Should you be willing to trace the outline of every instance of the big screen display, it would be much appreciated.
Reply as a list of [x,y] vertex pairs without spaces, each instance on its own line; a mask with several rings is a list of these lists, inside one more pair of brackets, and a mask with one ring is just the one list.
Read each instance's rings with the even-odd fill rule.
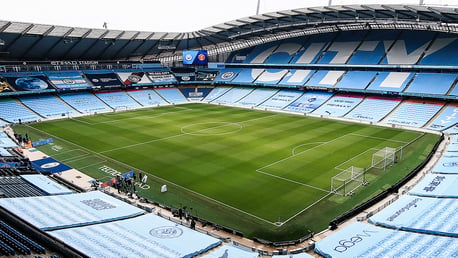
[[208,55],[206,50],[184,50],[183,53],[183,64],[192,65],[192,64],[197,65],[204,65],[208,63]]

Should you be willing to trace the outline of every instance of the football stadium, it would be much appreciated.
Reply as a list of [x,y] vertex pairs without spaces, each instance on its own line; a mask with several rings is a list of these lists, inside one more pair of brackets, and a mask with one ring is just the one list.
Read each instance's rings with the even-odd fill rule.
[[363,4],[346,1],[324,1],[320,5],[256,14],[190,32],[155,32],[101,28],[91,28],[0,20],[0,256],[9,257],[297,257],[458,257],[458,7],[437,1],[414,1],[408,4]]

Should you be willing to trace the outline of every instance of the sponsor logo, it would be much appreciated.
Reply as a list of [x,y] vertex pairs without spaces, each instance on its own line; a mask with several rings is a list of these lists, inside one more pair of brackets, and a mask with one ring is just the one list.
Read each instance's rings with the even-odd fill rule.
[[447,167],[457,167],[458,166],[458,162],[446,162],[442,164],[444,165],[442,166]]
[[185,56],[185,60],[190,61],[193,59],[192,55],[190,54],[186,54]]
[[224,79],[229,79],[234,76],[234,72],[226,72],[222,74],[221,78]]
[[184,81],[189,81],[191,78],[188,76],[183,76],[180,78]]
[[92,78],[92,81],[97,83],[98,81],[99,83],[99,79],[94,78],[93,80]]
[[354,236],[349,238],[348,240],[344,239],[338,241],[338,243],[340,244],[333,248],[336,252],[343,253],[347,251],[350,248],[363,241],[365,237],[366,238],[371,237],[371,234],[369,233],[377,233],[378,231],[363,230],[363,233],[361,234],[357,234]]
[[141,81],[141,77],[138,75],[133,74],[129,76],[128,75],[128,80],[133,83],[136,83]]
[[157,238],[166,239],[178,238],[179,237],[183,234],[183,230],[177,227],[171,226],[162,226],[164,227],[160,227],[152,229],[149,232],[150,235]]
[[53,168],[58,166],[61,164],[58,162],[49,162],[51,163],[47,163],[40,166],[41,168],[46,169]]
[[63,79],[63,83],[66,84],[75,84],[76,82],[74,80],[70,79]]
[[206,58],[207,57],[203,54],[199,54],[197,58],[199,59],[197,60],[204,61]]

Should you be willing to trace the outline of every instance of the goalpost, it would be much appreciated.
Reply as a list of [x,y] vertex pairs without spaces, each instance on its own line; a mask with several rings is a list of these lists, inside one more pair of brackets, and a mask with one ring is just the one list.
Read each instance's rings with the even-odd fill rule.
[[362,185],[366,185],[365,174],[366,172],[364,168],[354,167],[356,166],[351,166],[335,176],[331,178],[331,192],[343,196],[352,195],[355,189]]
[[396,154],[397,152],[395,148],[387,147],[385,147],[372,155],[372,165],[371,167],[385,170],[388,166],[392,166],[393,164],[397,162],[397,158]]

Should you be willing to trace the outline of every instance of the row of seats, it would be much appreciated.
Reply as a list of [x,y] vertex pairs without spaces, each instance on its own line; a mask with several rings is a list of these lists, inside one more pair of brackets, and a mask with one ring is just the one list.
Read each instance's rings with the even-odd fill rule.
[[[457,75],[453,73],[442,72],[442,73],[393,72],[377,71],[355,71],[333,70],[308,70],[286,69],[258,69],[244,68],[235,73],[233,68],[222,70],[216,78],[216,82],[220,83],[243,84],[261,84],[269,86],[297,87],[300,86],[332,88],[344,90],[353,90],[373,92],[387,92],[408,93],[412,95],[424,94],[439,95],[447,95],[456,96],[458,93],[458,88],[456,87]],[[229,73],[232,74],[231,78],[227,78]]]
[[[151,106],[169,103],[183,103],[189,100],[201,100],[202,102],[283,110],[302,113],[310,113],[323,116],[342,117],[361,121],[378,122],[403,126],[418,127],[424,127],[434,130],[443,130],[453,125],[458,117],[458,108],[453,104],[446,105],[442,102],[431,102],[381,97],[367,97],[355,94],[335,94],[327,92],[312,91],[304,92],[297,90],[281,90],[274,88],[227,87],[217,87],[212,90],[208,88],[186,88],[182,91],[176,88],[167,88],[151,90],[141,90],[122,92],[113,92],[92,94],[88,93],[65,94],[58,96],[48,96],[43,98],[66,103],[64,110],[55,110],[56,113],[65,112],[66,108],[71,106],[80,113],[89,114],[124,109],[132,109],[144,106]],[[19,102],[11,100],[10,103],[21,106]],[[34,106],[28,103],[30,108]]]
[[251,49],[236,52],[229,56],[227,63],[246,63],[255,64],[262,63],[285,64],[373,64],[412,64],[435,65],[458,65],[458,54],[454,50],[458,45],[457,37],[452,37],[445,33],[423,31],[399,30],[366,30],[362,31],[346,31],[335,33],[320,34],[285,40],[259,45]]
[[29,255],[33,252],[35,253],[42,254],[46,253],[46,249],[37,243],[21,233],[3,221],[0,221],[0,252],[4,255],[25,254]]
[[2,176],[0,179],[0,198],[15,198],[22,197],[39,196],[43,196],[46,194],[34,187],[22,178],[15,176],[6,177]]

